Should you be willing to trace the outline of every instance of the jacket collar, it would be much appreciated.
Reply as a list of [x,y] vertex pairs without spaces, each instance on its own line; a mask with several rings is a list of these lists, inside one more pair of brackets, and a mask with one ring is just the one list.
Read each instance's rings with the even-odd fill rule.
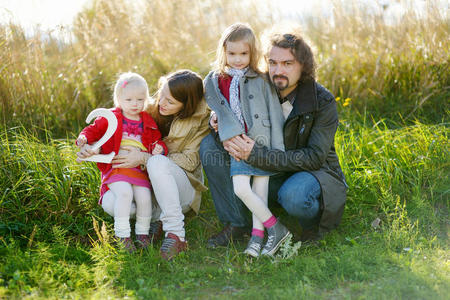
[[117,113],[122,114],[122,112],[121,108],[117,107],[115,107],[111,109],[114,113]]
[[299,82],[299,83],[296,89],[296,97],[293,105],[293,109],[291,114],[300,115],[306,113],[310,113],[318,110],[318,105],[316,89],[316,84],[314,80],[307,80]]
[[123,119],[123,116],[121,108],[117,107],[111,109],[113,113],[114,113],[117,118],[119,123],[121,123]]
[[[260,74],[253,70],[254,69],[249,68],[247,72],[244,75],[244,77],[251,78],[257,77]],[[217,71],[214,71],[213,76],[213,78],[218,78],[220,75],[221,74]]]
[[255,71],[253,69],[249,68],[249,69],[244,75],[245,77],[252,78],[257,77],[259,74]]

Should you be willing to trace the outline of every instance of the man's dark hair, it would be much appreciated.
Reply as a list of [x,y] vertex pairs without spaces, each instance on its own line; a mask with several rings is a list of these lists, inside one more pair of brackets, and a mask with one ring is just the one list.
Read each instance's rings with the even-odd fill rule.
[[315,79],[315,73],[316,65],[313,53],[310,47],[301,36],[298,32],[283,33],[277,32],[273,32],[268,36],[268,40],[269,44],[267,48],[267,54],[273,46],[281,48],[289,49],[295,58],[302,66],[302,72],[300,80],[302,81],[308,79]]

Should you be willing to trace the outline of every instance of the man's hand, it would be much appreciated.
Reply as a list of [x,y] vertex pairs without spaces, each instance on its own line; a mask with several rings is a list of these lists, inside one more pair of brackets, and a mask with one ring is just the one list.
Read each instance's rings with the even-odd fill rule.
[[211,112],[210,121],[210,123],[209,123],[211,127],[216,131],[214,132],[218,132],[218,127],[217,114],[215,112]]
[[125,146],[121,148],[128,151],[128,154],[116,155],[111,162],[113,164],[111,168],[132,168],[137,167],[142,164],[146,164],[146,162],[150,154],[143,152],[136,148],[131,146]]
[[238,161],[241,160],[238,157],[234,156],[235,151],[233,150],[236,145],[231,140],[235,137],[231,138],[222,142],[224,149],[234,158]]
[[230,139],[223,142],[224,147],[229,153],[232,156],[238,161],[242,159],[244,160],[248,159],[253,148],[255,143],[256,142],[244,134],[243,134],[239,136],[236,136]]

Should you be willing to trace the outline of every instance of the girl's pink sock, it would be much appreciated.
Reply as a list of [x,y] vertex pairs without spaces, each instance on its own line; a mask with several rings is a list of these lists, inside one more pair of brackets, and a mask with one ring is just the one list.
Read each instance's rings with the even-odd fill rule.
[[253,228],[252,231],[252,236],[257,236],[263,238],[264,238],[264,230],[260,230],[260,229]]
[[269,228],[276,224],[277,222],[277,221],[276,217],[272,215],[269,219],[264,222],[263,223],[263,224],[265,228]]

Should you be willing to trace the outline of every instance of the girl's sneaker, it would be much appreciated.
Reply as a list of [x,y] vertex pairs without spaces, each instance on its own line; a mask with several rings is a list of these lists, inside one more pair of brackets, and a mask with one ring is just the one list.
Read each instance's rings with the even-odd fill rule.
[[287,239],[292,235],[287,228],[278,221],[277,222],[277,223],[271,227],[267,229],[268,235],[268,239],[262,251],[261,255],[264,255],[273,256],[278,249],[279,249],[283,242]]
[[137,233],[136,238],[136,242],[138,247],[142,249],[146,249],[151,243],[150,236],[148,235],[140,234],[138,235]]
[[263,238],[258,236],[252,235],[249,241],[246,250],[243,252],[253,257],[259,257],[263,242]]
[[136,248],[133,242],[130,237],[120,238],[121,237],[116,237],[117,239],[117,244],[122,247],[130,253],[132,253],[136,251]]

